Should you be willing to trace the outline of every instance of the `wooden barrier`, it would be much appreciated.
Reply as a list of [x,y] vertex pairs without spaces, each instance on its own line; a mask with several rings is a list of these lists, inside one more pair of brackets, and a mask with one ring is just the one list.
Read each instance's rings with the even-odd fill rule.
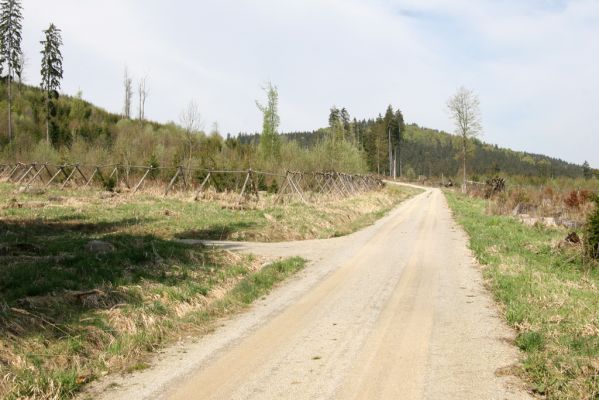
[[[285,175],[248,169],[244,170],[209,170],[189,168],[177,165],[172,176],[165,186],[164,197],[177,190],[186,191],[193,191],[195,200],[201,199],[209,186],[218,192],[224,191],[238,193],[237,206],[245,202],[260,200],[259,184],[266,188],[266,181],[270,182],[271,187],[276,189],[275,203],[290,201],[299,201],[306,204],[324,199],[332,200],[352,196],[364,192],[380,189],[384,184],[379,178],[368,175],[356,175],[334,172],[314,172],[286,171]],[[18,163],[11,164],[0,164],[0,178],[18,185],[23,184],[25,192],[36,185],[46,188],[53,185],[64,191],[69,184],[72,188],[90,188],[95,184],[106,185],[107,181],[102,171],[109,171],[108,180],[113,180],[116,186],[135,194],[141,190],[153,171],[162,171],[163,176],[171,167],[136,166],[115,164],[107,165],[94,165],[68,164],[54,165],[47,163]],[[131,179],[135,179],[135,185],[131,187]]]

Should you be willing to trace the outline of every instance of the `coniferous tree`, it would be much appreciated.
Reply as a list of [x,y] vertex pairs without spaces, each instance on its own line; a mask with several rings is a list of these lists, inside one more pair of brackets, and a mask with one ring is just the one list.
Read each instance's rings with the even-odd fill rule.
[[393,109],[393,108],[390,104],[385,112],[384,121],[385,131],[387,134],[386,143],[387,141],[388,157],[388,163],[389,167],[388,174],[390,176],[392,175],[393,165],[393,158],[394,144],[396,136],[397,126]]
[[396,148],[395,153],[395,169],[401,178],[402,174],[401,167],[401,155],[403,138],[405,130],[405,124],[402,112],[398,108],[395,114],[395,120],[397,124],[397,127],[395,139],[395,144]]
[[585,179],[589,179],[593,177],[593,173],[588,162],[588,161],[585,160],[582,166],[583,176]]
[[12,141],[12,117],[11,113],[12,103],[12,94],[11,81],[14,80],[14,76],[21,77],[22,65],[21,61],[22,55],[21,45],[22,33],[22,7],[19,0],[2,0],[0,3],[0,73],[4,72],[5,67],[7,69],[8,95],[8,132],[9,142]]
[[340,111],[340,115],[341,121],[343,125],[344,131],[349,134],[350,128],[350,117],[349,113],[345,107],[343,107]]
[[40,42],[43,47],[41,52],[42,56],[41,67],[41,87],[44,91],[46,96],[46,138],[48,145],[50,142],[50,125],[54,125],[52,120],[56,115],[56,105],[55,101],[58,97],[58,90],[60,87],[60,82],[63,76],[62,55],[60,49],[62,44],[61,31],[52,22],[48,29],[44,31],[45,39]]

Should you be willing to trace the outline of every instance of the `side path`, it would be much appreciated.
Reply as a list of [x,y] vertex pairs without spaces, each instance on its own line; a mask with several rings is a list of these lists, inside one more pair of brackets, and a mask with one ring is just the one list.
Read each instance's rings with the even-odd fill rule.
[[406,202],[373,226],[346,237],[327,240],[269,244],[217,243],[230,248],[268,255],[301,255],[313,261],[301,274],[252,307],[250,311],[225,322],[223,326],[197,342],[176,346],[162,355],[153,368],[138,374],[121,378],[119,389],[104,391],[104,398],[239,399],[306,398],[373,399],[529,399],[515,378],[497,376],[496,371],[517,361],[517,351],[508,343],[513,335],[499,319],[496,308],[482,287],[481,276],[468,252],[466,237],[453,221],[442,193],[438,190],[428,190]]

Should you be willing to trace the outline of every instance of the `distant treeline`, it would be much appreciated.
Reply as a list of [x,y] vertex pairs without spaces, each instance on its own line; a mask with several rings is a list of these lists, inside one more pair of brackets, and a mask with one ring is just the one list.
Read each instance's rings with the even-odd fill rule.
[[[197,131],[190,133],[174,123],[164,124],[130,119],[103,110],[77,96],[61,96],[56,103],[55,128],[52,132],[49,145],[45,139],[46,122],[44,92],[38,88],[21,84],[15,84],[13,96],[13,142],[8,144],[6,124],[0,122],[0,161],[28,161],[108,163],[115,162],[133,165],[152,165],[169,166],[182,164],[204,168],[257,168],[273,170],[297,169],[310,170],[338,169],[348,172],[370,172],[390,174],[389,153],[397,160],[397,173],[410,178],[421,176],[457,176],[460,169],[460,139],[453,135],[412,124],[404,125],[402,112],[389,107],[384,114],[373,119],[363,120],[350,119],[347,110],[334,108],[330,110],[328,127],[308,132],[288,132],[280,135],[281,149],[277,159],[268,159],[260,156],[260,134],[241,134],[224,138],[216,129],[210,132]],[[583,177],[583,167],[550,157],[514,151],[487,144],[475,139],[470,141],[469,175],[474,179],[493,174],[501,174],[548,177]],[[7,101],[0,100],[0,119],[6,118]],[[0,99],[5,99],[6,84],[0,81]],[[392,141],[391,152],[388,145],[390,136]],[[192,159],[187,158],[191,147]]]
[[[474,138],[469,144],[468,164],[470,177],[476,180],[483,176],[499,174],[546,177],[582,177],[584,173],[583,166],[543,155],[515,151],[486,143]],[[401,166],[402,174],[410,178],[420,176],[457,176],[461,166],[461,142],[459,137],[437,130],[420,127],[416,124],[406,124],[401,139]],[[366,144],[377,140],[372,138],[380,128],[381,121],[369,119],[355,122],[356,140],[364,151],[371,171],[377,172],[376,146]],[[327,136],[328,132],[325,128],[316,131],[292,132],[281,134],[287,139],[298,143],[301,147],[308,148],[315,146]],[[241,143],[258,143],[261,135],[243,133],[238,136]],[[388,173],[388,156],[386,152],[381,152],[379,165],[383,166],[381,172]]]

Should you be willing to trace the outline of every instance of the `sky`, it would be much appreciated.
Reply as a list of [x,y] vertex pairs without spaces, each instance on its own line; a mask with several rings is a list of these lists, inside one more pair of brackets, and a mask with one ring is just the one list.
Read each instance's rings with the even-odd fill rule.
[[161,122],[178,121],[182,110],[193,100],[199,105],[205,130],[211,130],[216,122],[222,134],[261,131],[261,115],[254,101],[264,99],[263,85],[271,81],[279,90],[280,131],[314,130],[327,125],[331,106],[346,107],[353,118],[369,118],[383,112],[389,104],[401,109],[407,123],[453,132],[453,125],[445,103],[463,85],[480,96],[484,141],[513,149],[545,154],[576,163],[586,161],[599,168],[599,0],[198,0],[194,1],[126,0],[24,0],[23,47],[26,57],[25,82],[39,85],[41,32],[53,21],[62,31],[64,64],[62,92],[73,95],[81,91],[84,99],[115,113],[123,111],[123,74],[126,66],[135,80],[146,77],[149,91],[145,112],[147,118]]

